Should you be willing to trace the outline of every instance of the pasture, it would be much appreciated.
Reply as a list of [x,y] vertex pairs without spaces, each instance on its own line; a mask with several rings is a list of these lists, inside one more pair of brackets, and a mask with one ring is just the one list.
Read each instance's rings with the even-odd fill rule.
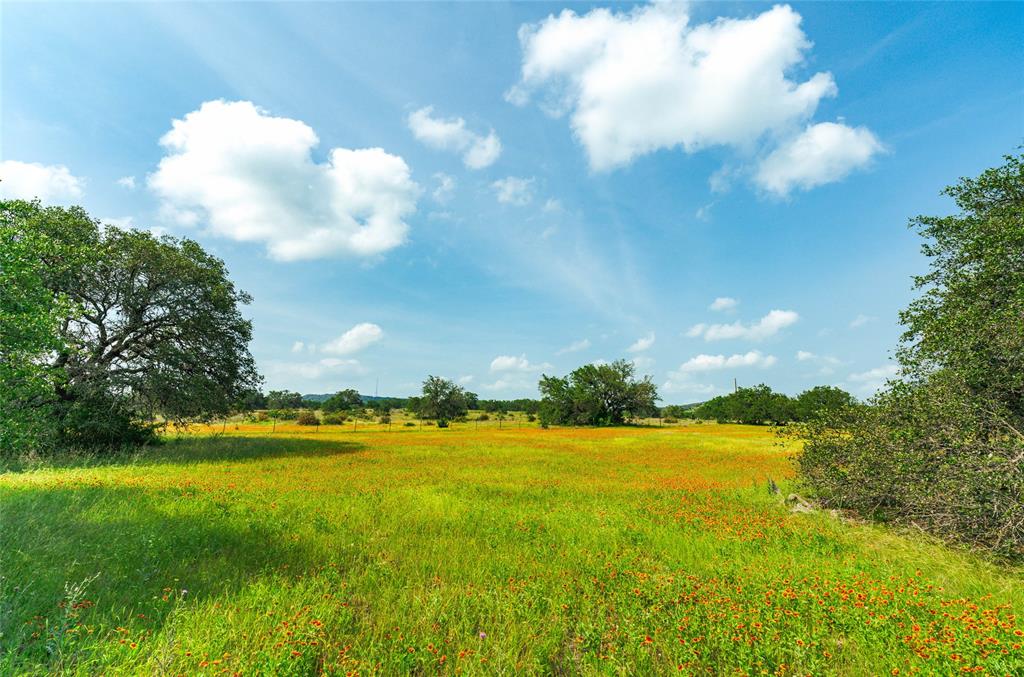
[[703,425],[590,429],[551,428],[493,422],[486,426],[463,424],[447,430],[403,426],[320,426],[230,424],[197,430],[138,457],[12,470],[0,475],[0,673],[7,674],[779,674],[1020,674],[1024,668],[1024,581],[1020,573],[925,540],[821,513],[792,513],[766,487],[770,477],[787,490],[792,472],[788,450],[764,427]]

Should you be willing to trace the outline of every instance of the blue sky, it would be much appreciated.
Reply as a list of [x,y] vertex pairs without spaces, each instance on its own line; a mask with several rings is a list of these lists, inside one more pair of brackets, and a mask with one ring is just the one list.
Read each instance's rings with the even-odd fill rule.
[[483,397],[530,396],[540,372],[563,373],[588,361],[628,358],[659,384],[664,403],[699,401],[740,384],[764,382],[789,394],[827,382],[866,397],[891,369],[890,356],[900,332],[896,313],[912,298],[910,277],[926,267],[906,220],[914,214],[950,212],[941,187],[997,163],[1024,140],[1024,4],[872,3],[635,5],[563,4],[2,4],[1,194],[79,204],[106,221],[194,238],[226,261],[237,285],[253,294],[254,354],[269,387],[322,393],[348,387],[394,395],[413,394],[427,373],[456,378]]

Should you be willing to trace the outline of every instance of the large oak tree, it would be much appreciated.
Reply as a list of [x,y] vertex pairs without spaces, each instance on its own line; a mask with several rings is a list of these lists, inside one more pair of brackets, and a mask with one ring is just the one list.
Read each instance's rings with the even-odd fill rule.
[[[145,427],[139,423],[157,414],[172,420],[205,419],[224,413],[260,380],[248,347],[252,333],[252,324],[241,315],[240,307],[252,299],[234,287],[223,262],[207,253],[195,241],[103,226],[79,208],[44,207],[37,202],[0,202],[6,226],[25,239],[42,238],[49,246],[37,250],[38,260],[33,264],[52,299],[66,301],[54,345],[41,345],[37,360],[48,372],[53,394],[45,404],[52,408],[57,436],[76,443],[118,443],[146,438]],[[39,402],[24,402],[23,407],[41,406]]]

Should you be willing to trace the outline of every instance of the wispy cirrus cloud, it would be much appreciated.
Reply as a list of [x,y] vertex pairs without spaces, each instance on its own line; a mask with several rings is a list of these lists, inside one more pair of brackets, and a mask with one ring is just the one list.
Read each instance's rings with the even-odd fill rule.
[[560,355],[582,351],[588,349],[591,345],[590,340],[586,338],[575,341],[556,352],[555,355]]
[[890,380],[897,378],[900,373],[900,368],[894,364],[887,364],[861,372],[852,373],[846,378],[855,385],[861,394],[873,394],[884,388],[885,384]]

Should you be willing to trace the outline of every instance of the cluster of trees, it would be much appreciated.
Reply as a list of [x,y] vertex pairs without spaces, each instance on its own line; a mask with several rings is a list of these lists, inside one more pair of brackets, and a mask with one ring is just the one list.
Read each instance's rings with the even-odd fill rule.
[[920,216],[909,224],[926,239],[922,251],[930,260],[929,272],[915,279],[915,288],[923,293],[900,315],[905,329],[897,353],[901,376],[867,406],[833,410],[798,427],[805,444],[799,459],[801,474],[823,503],[881,521],[912,525],[949,539],[963,541],[1013,559],[1024,559],[1024,155],[1007,156],[1004,164],[944,190],[957,204],[960,213],[944,217]]
[[578,368],[565,377],[542,375],[539,386],[542,397],[539,406],[541,424],[584,425],[620,425],[630,418],[656,415],[658,411],[655,403],[658,398],[656,388],[649,376],[636,380],[634,363],[620,359],[610,364],[589,364]]
[[756,425],[771,424],[777,425],[810,420],[829,410],[841,410],[854,406],[857,402],[851,394],[837,387],[819,386],[805,391],[794,398],[784,394],[775,392],[767,385],[762,384],[752,387],[739,388],[733,393],[718,397],[679,412],[684,416],[700,420],[714,420],[721,423],[736,423]]
[[493,399],[479,400],[478,405],[470,408],[483,410],[489,414],[497,413],[506,414],[510,412],[523,412],[529,415],[536,415],[540,409],[540,401],[535,399],[523,398],[509,400],[497,400]]
[[475,404],[476,396],[450,380],[431,375],[423,382],[422,393],[421,397],[409,398],[407,405],[409,410],[420,418],[436,420],[439,427],[446,427],[451,420],[463,417],[467,414],[471,402]]
[[0,453],[7,455],[57,446],[115,445],[153,440],[153,419],[156,413],[169,420],[203,420],[227,413],[260,383],[248,346],[253,330],[239,309],[251,299],[230,282],[224,264],[193,241],[104,227],[79,208],[44,207],[38,201],[0,200]]

